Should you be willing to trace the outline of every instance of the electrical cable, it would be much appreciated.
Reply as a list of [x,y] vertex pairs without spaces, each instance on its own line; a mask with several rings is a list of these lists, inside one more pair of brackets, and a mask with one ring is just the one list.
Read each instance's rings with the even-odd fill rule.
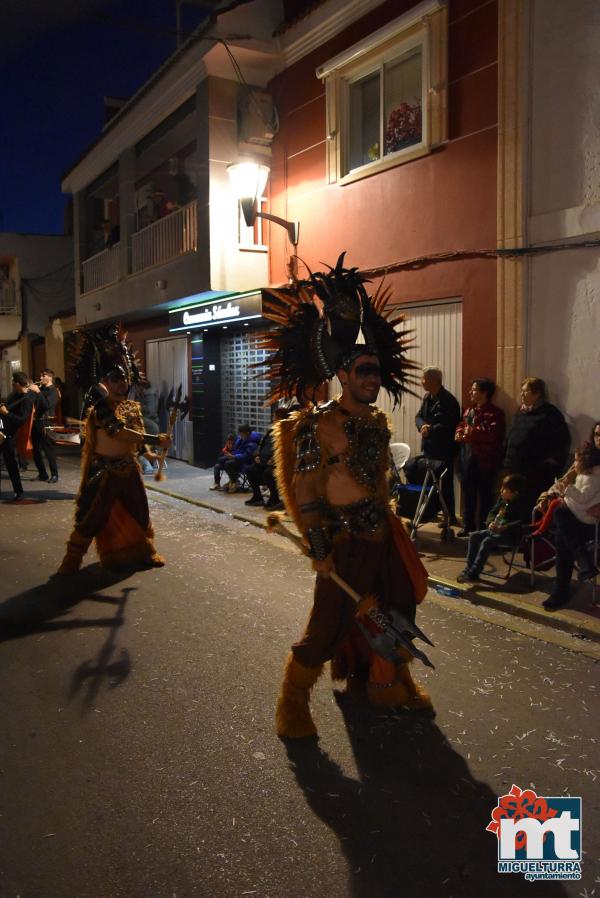
[[277,133],[279,125],[279,117],[273,103],[274,119],[270,120],[266,119],[260,106],[256,100],[254,88],[246,81],[240,66],[226,40],[222,38],[215,38],[215,40],[222,44],[228,55],[237,78],[241,86],[245,88],[248,96],[257,114],[265,127]]
[[536,246],[474,250],[460,250],[431,254],[367,269],[360,269],[360,274],[367,277],[376,277],[405,270],[418,270],[438,263],[475,259],[489,259],[493,258],[506,259],[516,259],[572,249],[591,248],[600,248],[600,239],[556,244],[544,244]]
[[[194,36],[201,36],[203,40],[211,40],[222,44],[229,57],[236,76],[240,84],[246,89],[249,98],[257,114],[265,127],[277,133],[279,126],[279,117],[277,111],[273,106],[274,114],[272,120],[267,120],[260,106],[256,100],[254,88],[246,81],[240,66],[225,38],[200,33],[200,29],[208,24],[207,20],[211,21],[216,13],[219,16],[247,3],[252,0],[233,0],[229,5],[221,9],[212,11],[199,24],[196,29],[189,32],[182,32],[178,35],[186,40]],[[137,32],[159,36],[178,37],[176,30],[158,26],[140,25],[140,23],[132,19],[115,19],[109,16],[95,13],[88,18],[100,24],[111,25]],[[247,34],[231,35],[237,40],[251,39],[251,35]]]

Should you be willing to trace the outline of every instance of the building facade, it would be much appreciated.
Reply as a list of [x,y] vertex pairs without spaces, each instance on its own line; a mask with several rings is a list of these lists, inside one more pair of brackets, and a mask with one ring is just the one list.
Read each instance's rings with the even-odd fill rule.
[[[232,162],[251,161],[271,167],[266,197],[257,197],[262,210],[299,224],[298,259],[313,270],[336,262],[339,253],[376,282],[384,275],[416,335],[412,356],[419,365],[440,365],[448,387],[464,404],[473,378],[487,376],[498,381],[496,401],[510,413],[516,405],[523,376],[534,373],[548,380],[552,398],[566,411],[578,440],[595,416],[589,372],[596,363],[597,255],[582,247],[536,256],[529,252],[543,245],[595,239],[598,221],[598,112],[592,61],[600,32],[594,0],[525,0],[255,0],[212,18],[110,120],[96,143],[64,178],[63,188],[74,195],[77,322],[83,326],[123,319],[156,385],[164,395],[180,379],[192,399],[192,420],[178,437],[178,456],[208,466],[227,432],[245,421],[262,430],[269,421],[251,365],[261,361],[260,286],[285,282],[292,246],[284,229],[262,222],[246,228],[226,173]],[[408,397],[401,409],[392,410],[395,439],[419,446],[413,423],[416,401]],[[517,259],[498,255],[496,249],[523,251]]]
[[73,241],[71,236],[0,233],[0,395],[5,396],[10,392],[12,373],[17,370],[24,371],[36,379],[43,367],[51,367],[60,378],[65,378],[65,363],[64,344],[65,336],[74,326]]
[[[315,6],[291,9],[279,35],[285,67],[269,85],[279,111],[280,127],[273,144],[270,208],[279,215],[300,221],[299,257],[313,269],[334,261],[345,250],[347,263],[379,278],[385,273],[395,302],[405,308],[417,337],[413,357],[421,365],[439,364],[445,371],[447,387],[464,399],[472,377],[496,376],[496,259],[478,257],[478,251],[496,247],[498,4],[464,0],[413,2],[407,0],[350,4],[329,0]],[[393,414],[395,436],[417,447],[412,399]],[[285,235],[271,229],[271,279],[284,280],[286,255]],[[418,259],[411,267],[401,264]]]
[[600,366],[600,352],[597,336],[600,330],[600,102],[597,87],[596,63],[600,37],[600,7],[591,0],[578,0],[566,5],[556,0],[535,0],[528,5],[528,17],[523,24],[529,34],[526,79],[528,86],[528,129],[523,149],[528,169],[525,213],[528,242],[534,247],[548,244],[567,248],[533,257],[527,271],[528,286],[525,320],[524,370],[547,380],[551,400],[565,412],[572,430],[573,448],[589,437],[594,422],[600,419],[600,410],[595,387]]
[[[269,416],[262,406],[262,388],[247,386],[253,378],[247,367],[261,358],[255,333],[266,325],[260,314],[260,289],[268,280],[267,247],[260,228],[246,228],[229,184],[228,166],[249,156],[269,159],[273,124],[273,108],[264,87],[278,67],[276,44],[270,37],[279,20],[270,3],[257,0],[246,7],[207,21],[107,123],[97,141],[63,178],[62,186],[74,199],[75,260],[77,324],[83,326],[123,320],[164,408],[169,391],[180,384],[191,400],[191,419],[175,430],[175,455],[203,466],[212,463],[227,431],[249,420],[253,427],[264,430]],[[256,311],[251,315],[239,314],[249,303]],[[219,39],[234,33],[253,37]]]

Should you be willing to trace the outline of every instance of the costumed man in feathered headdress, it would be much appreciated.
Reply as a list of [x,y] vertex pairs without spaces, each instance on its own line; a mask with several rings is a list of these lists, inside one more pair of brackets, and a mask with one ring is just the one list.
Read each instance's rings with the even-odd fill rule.
[[265,364],[272,382],[271,401],[295,395],[303,403],[336,374],[342,386],[341,398],[319,405],[311,405],[276,425],[276,469],[281,496],[301,533],[317,575],[313,605],[304,634],[293,646],[287,661],[276,713],[276,730],[281,737],[300,738],[317,734],[309,709],[309,694],[327,660],[331,660],[333,679],[347,679],[348,689],[366,687],[370,700],[379,705],[431,709],[431,701],[426,692],[413,681],[408,665],[410,653],[398,654],[397,664],[374,652],[356,623],[356,605],[330,576],[334,570],[362,596],[375,598],[381,608],[394,607],[413,623],[416,607],[427,591],[427,576],[400,520],[390,512],[388,478],[390,432],[386,415],[373,406],[382,385],[398,402],[411,381],[412,364],[405,357],[409,334],[395,328],[404,318],[383,311],[390,294],[381,290],[371,299],[357,270],[343,268],[344,254],[334,268],[279,290],[264,290],[264,314],[278,325],[265,336],[265,346],[272,351]]
[[162,566],[165,560],[156,552],[146,493],[137,458],[144,446],[168,447],[172,441],[166,434],[152,435],[145,433],[140,404],[128,398],[131,389],[145,382],[134,351],[119,326],[111,325],[100,330],[83,332],[83,345],[74,369],[75,380],[94,398],[85,418],[85,440],[82,457],[82,478],[76,502],[75,524],[67,544],[67,550],[58,572],[61,576],[79,571],[83,557],[94,537],[102,566],[117,567],[139,564],[146,566]]

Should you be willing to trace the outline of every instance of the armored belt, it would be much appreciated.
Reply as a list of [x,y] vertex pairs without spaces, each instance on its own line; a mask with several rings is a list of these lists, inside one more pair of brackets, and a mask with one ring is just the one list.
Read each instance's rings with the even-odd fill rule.
[[134,456],[129,454],[122,456],[115,457],[105,456],[95,454],[92,458],[90,468],[90,475],[92,476],[103,471],[107,471],[118,476],[126,476],[131,473],[131,469],[137,466],[137,462]]
[[311,554],[320,561],[331,552],[333,539],[345,531],[359,537],[374,533],[385,519],[388,512],[387,504],[370,498],[365,498],[347,505],[340,505],[332,506],[323,499],[300,507],[300,512],[320,511],[321,515],[322,525],[308,530],[307,535],[311,548]]

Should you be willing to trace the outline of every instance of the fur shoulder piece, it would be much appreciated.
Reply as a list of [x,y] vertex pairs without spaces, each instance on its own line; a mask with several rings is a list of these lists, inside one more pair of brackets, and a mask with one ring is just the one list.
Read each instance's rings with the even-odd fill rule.
[[295,496],[294,479],[302,462],[303,449],[301,443],[308,435],[314,431],[318,412],[318,408],[312,405],[292,414],[286,419],[281,420],[273,424],[275,472],[279,493],[288,513],[299,527],[301,519]]

